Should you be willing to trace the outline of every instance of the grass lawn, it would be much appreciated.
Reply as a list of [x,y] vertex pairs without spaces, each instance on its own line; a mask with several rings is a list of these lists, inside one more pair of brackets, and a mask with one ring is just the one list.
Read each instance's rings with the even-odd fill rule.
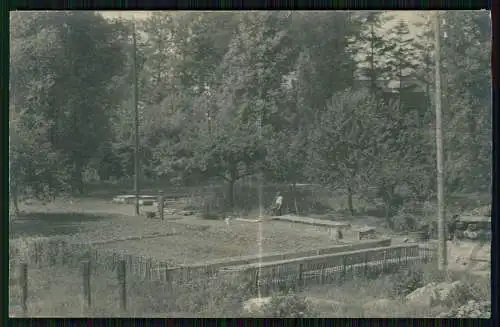
[[[29,268],[29,292],[28,304],[29,316],[34,317],[203,317],[238,317],[246,315],[242,310],[242,304],[253,296],[249,290],[249,285],[240,280],[217,279],[186,285],[169,285],[164,283],[138,281],[129,277],[127,281],[127,311],[122,311],[119,306],[119,285],[115,273],[96,271],[91,277],[91,292],[92,308],[86,311],[82,304],[82,275],[80,270],[61,267]],[[406,303],[393,291],[402,273],[382,276],[374,279],[356,279],[340,285],[323,285],[319,287],[309,287],[296,295],[311,299],[311,310],[316,317],[340,317],[344,318],[373,317],[385,318],[436,317],[441,313],[449,311],[452,306],[472,299],[491,300],[489,279],[470,275],[464,272],[460,273],[444,274],[438,273],[434,264],[420,267],[423,272],[421,283],[461,280],[465,286],[465,290],[453,299],[453,303],[428,307],[422,306],[414,307]],[[14,285],[9,285],[9,315],[20,316],[20,288]]]

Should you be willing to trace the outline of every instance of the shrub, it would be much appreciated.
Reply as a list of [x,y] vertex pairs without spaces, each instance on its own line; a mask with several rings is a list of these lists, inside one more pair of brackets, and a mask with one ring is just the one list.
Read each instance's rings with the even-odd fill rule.
[[399,297],[403,297],[409,294],[419,288],[424,286],[424,274],[422,270],[411,267],[408,270],[395,274],[391,276],[393,280],[393,285],[392,290],[394,295]]
[[416,219],[411,215],[409,214],[399,214],[391,218],[394,230],[399,231],[415,231],[418,227]]
[[447,305],[451,307],[457,307],[465,304],[471,301],[480,302],[485,300],[491,298],[491,290],[490,281],[488,278],[473,276],[467,274],[462,276],[459,280],[462,282],[449,296]]
[[281,294],[273,296],[268,304],[264,305],[262,309],[262,315],[266,317],[281,318],[302,318],[311,317],[315,316],[311,303],[304,298],[306,297],[299,296],[291,291],[284,295]]

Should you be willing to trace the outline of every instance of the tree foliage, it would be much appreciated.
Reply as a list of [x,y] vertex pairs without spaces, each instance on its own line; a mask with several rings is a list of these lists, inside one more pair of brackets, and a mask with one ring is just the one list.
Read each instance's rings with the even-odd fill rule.
[[[344,191],[349,197],[373,197],[372,189],[383,203],[388,217],[407,199],[423,201],[433,197],[435,187],[434,88],[434,34],[429,20],[419,26],[421,33],[415,35],[409,22],[397,21],[390,30],[385,27],[395,19],[384,12],[250,12],[159,12],[136,24],[137,47],[133,49],[131,23],[122,19],[108,20],[94,12],[24,12],[11,14],[11,83],[10,162],[12,186],[18,191],[48,194],[83,188],[83,171],[96,170],[102,180],[131,177],[134,173],[134,142],[133,55],[135,51],[139,85],[140,156],[142,179],[162,179],[174,184],[199,184],[225,182],[228,187],[228,206],[233,205],[235,183],[245,176],[263,173],[267,181],[295,185],[308,180],[334,190]],[[443,16],[442,60],[446,182],[447,191],[487,190],[490,181],[491,117],[489,61],[491,23],[487,12],[445,12]],[[389,91],[388,85],[399,81],[399,87]],[[356,212],[354,201],[348,201],[351,212]]]
[[[73,188],[83,192],[83,171],[101,145],[110,138],[110,117],[119,102],[114,93],[116,89],[112,79],[123,70],[123,44],[118,40],[115,26],[96,13],[90,12],[55,12],[51,13],[29,12],[13,12],[12,16],[11,89],[11,110],[20,113],[36,115],[37,119],[42,121],[47,130],[40,137],[47,137],[43,141],[50,145],[52,149],[64,157],[66,166],[71,166]],[[25,128],[23,124],[18,128]]]

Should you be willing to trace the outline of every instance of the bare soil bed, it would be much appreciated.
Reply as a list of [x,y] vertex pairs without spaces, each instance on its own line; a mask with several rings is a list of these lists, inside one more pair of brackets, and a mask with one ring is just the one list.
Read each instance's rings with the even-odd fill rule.
[[[317,249],[341,243],[330,239],[330,234],[324,230],[319,231],[313,226],[272,221],[260,223],[244,222],[233,220],[229,225],[220,220],[205,220],[192,216],[165,216],[165,220],[149,219],[143,216],[133,216],[133,205],[111,204],[110,200],[84,199],[61,200],[44,205],[39,203],[24,205],[19,208],[28,213],[13,223],[9,231],[9,238],[45,236],[43,237],[57,237],[81,243],[108,242],[95,247],[131,254],[146,256],[164,260],[172,264],[185,264],[237,256],[263,254],[274,252],[286,252]],[[259,224],[261,224],[262,234],[261,247],[259,247]]]
[[[173,222],[167,222],[163,224],[169,224],[174,232],[183,231],[173,235],[164,237],[146,238],[139,240],[120,242],[97,245],[98,248],[123,252],[130,254],[148,256],[166,260],[174,264],[192,264],[211,260],[232,257],[263,254],[275,252],[285,252],[311,250],[337,244],[345,243],[330,239],[330,234],[305,228],[303,226],[280,222],[270,221],[259,223],[232,221],[229,225],[220,221],[201,221],[192,217]],[[187,228],[187,226],[203,226],[207,228],[203,230],[199,228]]]

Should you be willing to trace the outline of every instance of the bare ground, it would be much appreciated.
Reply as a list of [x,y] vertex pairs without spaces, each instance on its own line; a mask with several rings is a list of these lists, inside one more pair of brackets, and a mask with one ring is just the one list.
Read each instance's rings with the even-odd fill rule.
[[329,233],[321,233],[305,229],[303,226],[295,226],[287,223],[270,221],[261,223],[261,249],[259,245],[259,223],[251,223],[234,221],[228,225],[220,221],[205,221],[201,224],[195,217],[171,223],[174,231],[179,228],[183,228],[183,224],[190,224],[196,222],[209,228],[205,230],[191,230],[170,236],[115,243],[110,243],[98,246],[98,248],[127,252],[131,254],[152,256],[158,258],[169,259],[179,264],[191,264],[209,260],[230,257],[263,254],[275,252],[287,252],[317,249],[340,243],[330,239]]

